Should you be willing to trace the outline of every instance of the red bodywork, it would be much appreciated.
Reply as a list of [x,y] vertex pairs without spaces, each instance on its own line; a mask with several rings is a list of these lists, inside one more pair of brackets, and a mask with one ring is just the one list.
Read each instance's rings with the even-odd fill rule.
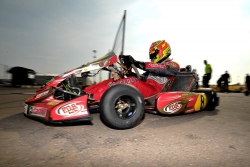
[[38,117],[45,120],[50,121],[62,121],[77,120],[81,119],[90,120],[91,118],[87,105],[87,103],[88,95],[85,95],[77,97],[69,101],[59,100],[55,99],[53,94],[54,94],[55,89],[51,88],[46,90],[41,93],[38,93],[27,100],[26,101],[24,105],[24,112],[27,116],[31,116]]
[[[111,52],[99,60],[64,73],[55,77],[48,82],[42,87],[37,90],[36,94],[31,97],[25,101],[24,106],[24,114],[30,117],[40,118],[44,120],[53,122],[60,121],[73,121],[92,120],[89,110],[98,107],[98,103],[99,103],[104,92],[109,89],[112,85],[112,78],[101,82],[97,84],[86,87],[83,94],[76,97],[70,100],[59,100],[55,98],[55,93],[59,88],[60,83],[73,74],[77,75],[84,72],[89,70],[93,67],[101,69],[102,68],[111,66],[117,62],[117,56]],[[146,111],[151,112],[155,112],[165,114],[177,114],[182,112],[187,113],[198,111],[204,108],[206,104],[206,96],[202,93],[196,93],[186,92],[190,89],[193,78],[191,77],[184,91],[168,92],[176,77],[168,77],[169,83],[164,91],[160,91],[152,97],[148,97],[144,91],[151,92],[145,87],[140,87],[142,81],[137,79],[136,77],[130,76],[131,77],[123,78],[115,84],[130,84],[137,88],[142,94],[145,99],[145,104]],[[98,90],[95,94],[91,94],[92,89]]]
[[185,113],[189,113],[202,110],[203,109],[204,109],[207,102],[205,94],[199,93],[201,94],[189,92],[165,92],[157,95],[156,100],[157,98],[156,107],[157,109],[160,113],[165,114],[174,114]]

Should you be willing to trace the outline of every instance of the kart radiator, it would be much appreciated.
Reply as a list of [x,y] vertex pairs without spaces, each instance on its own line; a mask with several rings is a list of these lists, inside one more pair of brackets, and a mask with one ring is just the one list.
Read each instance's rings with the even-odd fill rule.
[[195,76],[194,78],[195,73],[189,72],[181,72],[176,75],[174,80],[170,86],[167,91],[191,91],[195,86],[197,81],[195,80]]

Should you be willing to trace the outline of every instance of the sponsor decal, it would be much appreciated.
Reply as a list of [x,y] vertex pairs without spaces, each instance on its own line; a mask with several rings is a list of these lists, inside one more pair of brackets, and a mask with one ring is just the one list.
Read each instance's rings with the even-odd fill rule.
[[116,82],[109,82],[108,85],[110,87],[117,84],[129,84],[133,82],[138,82],[138,79],[133,77],[129,78],[125,78],[121,80],[119,80]]
[[166,65],[164,64],[150,63],[148,65],[149,68],[159,68],[163,69],[166,68]]
[[46,103],[46,105],[56,105],[60,103],[61,102],[50,102]]
[[201,105],[200,106],[200,110],[202,110],[205,106],[205,99],[203,95],[200,95],[200,98],[201,102],[200,100]]
[[199,94],[196,100],[194,107],[195,111],[198,111],[204,109],[207,103],[206,95],[204,93],[200,93],[202,94]]
[[46,95],[48,94],[49,90],[46,91],[41,93],[35,96],[37,97],[35,97],[36,99]]
[[27,116],[28,105],[24,103],[23,105],[24,109],[24,112],[23,110],[24,114],[26,114]]
[[104,67],[104,62],[102,60],[99,64],[100,67]]
[[35,106],[31,106],[29,110],[29,113],[32,115],[40,116],[41,117],[45,117],[47,112],[47,108],[39,107]]
[[180,101],[176,102],[173,102],[164,107],[164,111],[167,113],[171,114],[176,112],[179,111],[180,108],[181,110],[182,104],[179,103]]
[[57,113],[58,115],[67,116],[65,117],[69,116],[78,115],[85,114],[87,113],[87,109],[83,107],[85,106],[84,105],[73,103],[68,103],[64,105],[57,110]]

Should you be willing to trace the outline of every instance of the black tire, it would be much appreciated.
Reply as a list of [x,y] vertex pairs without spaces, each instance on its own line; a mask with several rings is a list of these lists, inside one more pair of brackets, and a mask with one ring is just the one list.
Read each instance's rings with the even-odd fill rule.
[[[111,128],[123,130],[124,129],[128,129],[132,128],[138,124],[142,120],[144,113],[145,108],[144,103],[144,99],[140,92],[137,89],[130,85],[124,84],[118,84],[113,86],[104,93],[101,99],[99,108],[100,110],[100,115],[105,124]],[[120,103],[123,103],[128,105],[125,108],[119,111],[117,107],[119,102],[120,104],[119,108],[120,107],[124,106]]]
[[200,93],[205,93],[205,94],[207,98],[207,104],[205,108],[203,109],[206,110],[211,111],[215,110],[216,106],[220,105],[219,104],[219,97],[218,97],[216,92],[211,88],[202,88],[195,90],[195,92]]
[[249,91],[246,91],[244,92],[245,96],[249,96]]

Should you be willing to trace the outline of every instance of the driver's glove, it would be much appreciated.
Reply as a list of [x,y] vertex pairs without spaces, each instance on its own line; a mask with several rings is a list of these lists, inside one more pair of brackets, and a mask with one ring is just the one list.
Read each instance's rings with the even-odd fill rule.
[[128,55],[126,56],[129,56],[130,62],[136,66],[136,67],[141,69],[144,70],[145,68],[145,63],[144,62],[136,61],[132,56]]

